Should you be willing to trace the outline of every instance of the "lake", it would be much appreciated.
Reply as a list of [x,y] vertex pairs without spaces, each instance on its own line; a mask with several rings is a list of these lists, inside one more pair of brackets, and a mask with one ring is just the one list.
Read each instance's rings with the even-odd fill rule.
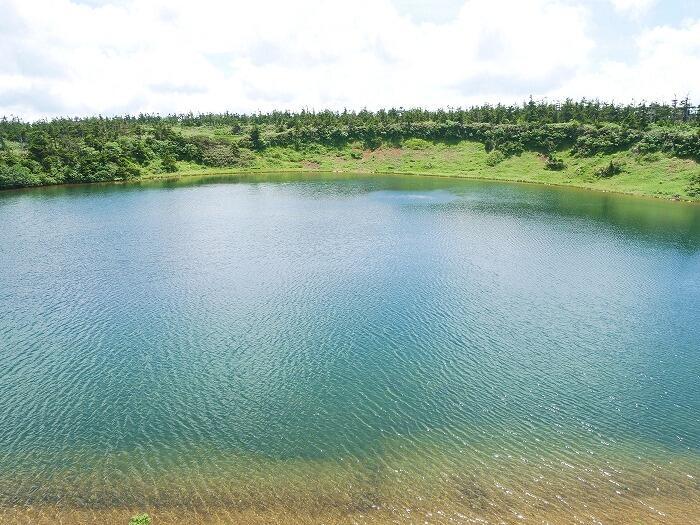
[[148,511],[157,523],[689,523],[700,514],[700,205],[539,186],[422,177],[282,175],[230,176],[0,192],[0,521],[10,523],[127,523],[133,513]]

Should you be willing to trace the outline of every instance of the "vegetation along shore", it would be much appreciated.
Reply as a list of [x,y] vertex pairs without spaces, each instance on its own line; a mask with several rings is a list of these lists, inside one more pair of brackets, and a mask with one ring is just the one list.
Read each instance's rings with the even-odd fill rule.
[[275,112],[264,114],[202,114],[121,116],[27,122],[14,118],[0,119],[0,189],[71,183],[130,180],[152,177],[226,172],[295,171],[323,171],[430,174],[556,184],[684,200],[700,200],[700,111],[689,103],[619,105],[595,101],[531,102],[520,105],[502,105],[431,111],[418,109],[347,112]]

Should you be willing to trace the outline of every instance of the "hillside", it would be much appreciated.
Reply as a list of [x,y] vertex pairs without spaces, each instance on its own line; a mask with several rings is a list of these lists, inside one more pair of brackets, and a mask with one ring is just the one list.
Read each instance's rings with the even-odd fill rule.
[[595,102],[536,103],[531,101],[521,106],[490,106],[448,111],[396,110],[373,112],[276,113],[252,115],[218,114],[66,119],[30,123],[5,119],[0,122],[0,189],[54,184],[126,180],[151,177],[208,173],[262,171],[326,171],[429,174],[510,180],[574,186],[688,200],[700,200],[700,114],[691,106],[646,105],[620,106]]

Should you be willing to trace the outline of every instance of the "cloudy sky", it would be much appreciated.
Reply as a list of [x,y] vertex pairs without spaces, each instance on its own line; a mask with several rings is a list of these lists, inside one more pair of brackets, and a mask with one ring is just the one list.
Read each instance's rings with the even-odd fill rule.
[[592,97],[617,100],[670,100],[674,95],[700,98],[700,0],[246,0],[0,0],[0,114],[33,119],[41,117],[144,112],[261,111],[273,109],[465,106],[485,102],[519,102],[531,95],[537,98]]

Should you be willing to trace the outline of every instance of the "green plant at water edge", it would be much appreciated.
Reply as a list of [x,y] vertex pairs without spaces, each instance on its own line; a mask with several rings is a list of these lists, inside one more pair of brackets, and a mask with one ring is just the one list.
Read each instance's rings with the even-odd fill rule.
[[687,194],[693,197],[700,197],[700,174],[693,177],[690,181],[686,189]]
[[603,178],[608,178],[618,174],[622,173],[624,167],[622,163],[614,159],[606,165],[595,172],[596,177]]
[[151,525],[152,521],[151,517],[146,513],[133,516],[130,520],[128,525]]

